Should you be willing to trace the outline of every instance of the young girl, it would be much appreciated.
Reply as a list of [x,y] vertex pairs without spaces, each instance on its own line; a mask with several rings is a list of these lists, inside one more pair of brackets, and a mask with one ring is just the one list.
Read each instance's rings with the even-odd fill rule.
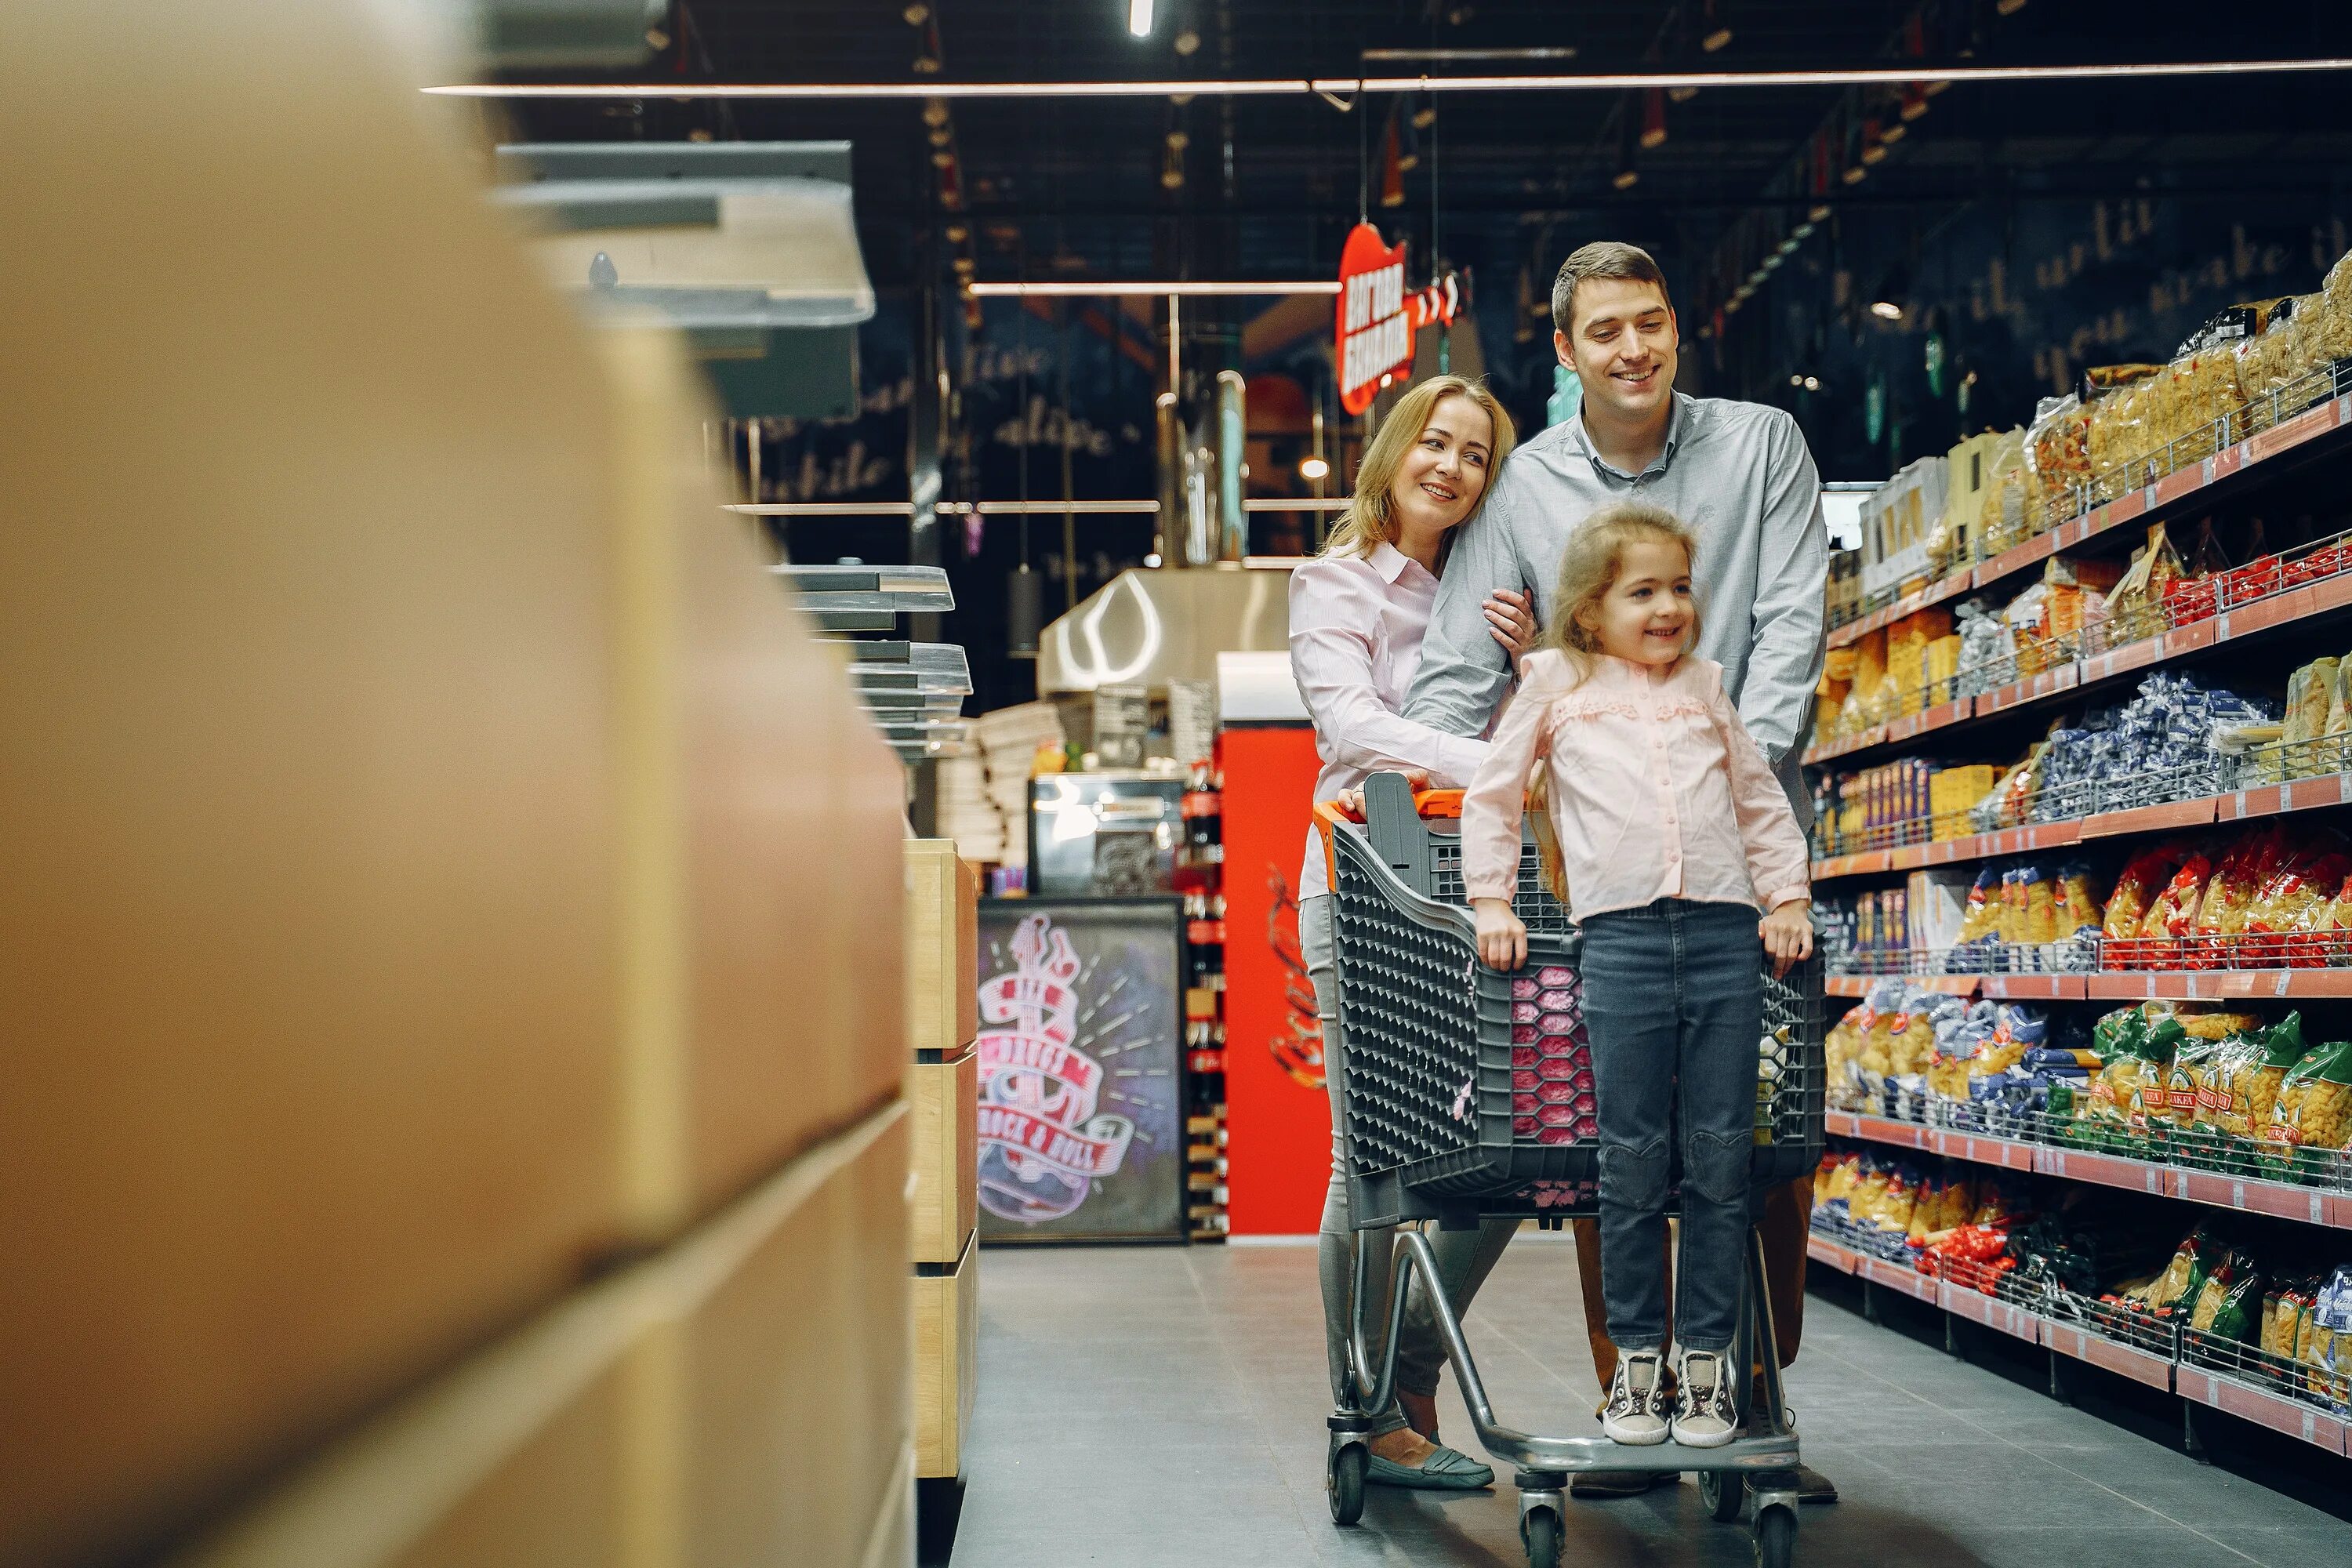
[[[1526,932],[1508,902],[1517,877],[1523,795],[1538,761],[1546,763],[1551,826],[1583,937],[1583,1007],[1597,1081],[1601,1271],[1608,1331],[1620,1353],[1603,1414],[1604,1431],[1618,1443],[1721,1447],[1737,1435],[1735,1368],[1728,1365],[1745,1266],[1765,952],[1782,969],[1811,953],[1808,849],[1780,786],[1723,690],[1720,666],[1688,653],[1696,635],[1690,535],[1670,513],[1632,503],[1597,512],[1571,535],[1562,558],[1551,619],[1463,804],[1465,886],[1476,914],[1480,957],[1500,970],[1525,963]],[[1662,1395],[1665,1330],[1664,1263],[1670,1127],[1678,1127],[1683,1171],[1675,1408]]]

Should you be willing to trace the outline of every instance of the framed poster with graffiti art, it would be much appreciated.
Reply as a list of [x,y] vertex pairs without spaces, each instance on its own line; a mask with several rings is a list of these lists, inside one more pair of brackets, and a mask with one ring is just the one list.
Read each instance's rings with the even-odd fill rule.
[[1184,1238],[1181,1048],[1182,971],[1181,903],[1173,898],[983,900],[980,910],[978,1190],[981,1236],[989,1242]]

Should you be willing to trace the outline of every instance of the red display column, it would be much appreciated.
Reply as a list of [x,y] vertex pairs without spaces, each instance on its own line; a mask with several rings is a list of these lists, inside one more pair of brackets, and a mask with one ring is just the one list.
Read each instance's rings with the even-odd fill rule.
[[1318,1229],[1329,1169],[1329,1119],[1313,996],[1299,957],[1296,900],[1318,763],[1311,729],[1304,723],[1225,728],[1217,741],[1223,782],[1227,1098],[1229,1219],[1233,1235],[1305,1235]]

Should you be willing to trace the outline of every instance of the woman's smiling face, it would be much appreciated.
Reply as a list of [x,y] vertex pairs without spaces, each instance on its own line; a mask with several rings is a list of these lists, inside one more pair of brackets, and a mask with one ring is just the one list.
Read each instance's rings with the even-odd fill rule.
[[1469,397],[1454,395],[1441,399],[1433,407],[1417,439],[1402,458],[1390,489],[1391,504],[1401,531],[1440,531],[1456,525],[1474,510],[1483,495],[1492,464],[1493,425],[1486,412]]

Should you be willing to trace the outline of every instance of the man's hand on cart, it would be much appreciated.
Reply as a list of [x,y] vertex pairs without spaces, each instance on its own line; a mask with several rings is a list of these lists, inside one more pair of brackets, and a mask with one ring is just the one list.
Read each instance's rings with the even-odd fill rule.
[[1508,900],[1492,898],[1481,898],[1471,900],[1476,921],[1476,942],[1479,958],[1495,970],[1509,973],[1524,966],[1527,957],[1527,928],[1515,914]]
[[[1335,804],[1353,820],[1360,822],[1365,820],[1365,804],[1363,788],[1357,786],[1340,790],[1333,798]],[[1410,789],[1417,794],[1430,787],[1430,775],[1425,772],[1417,770],[1401,770]]]
[[[1793,964],[1811,956],[1813,942],[1809,900],[1793,900],[1777,906],[1759,921],[1759,933],[1768,954],[1774,960],[1776,978],[1784,977]],[[1482,916],[1481,930],[1482,940],[1485,929]]]

